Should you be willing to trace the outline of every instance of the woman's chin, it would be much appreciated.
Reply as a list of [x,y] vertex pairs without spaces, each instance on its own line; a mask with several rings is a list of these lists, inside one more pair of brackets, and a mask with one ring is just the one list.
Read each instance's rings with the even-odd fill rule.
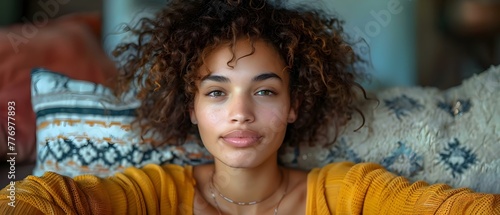
[[252,168],[260,165],[263,162],[259,162],[259,158],[258,160],[256,156],[229,156],[225,155],[223,158],[219,158],[216,160],[218,160],[225,165],[229,167],[236,168]]
[[226,166],[234,168],[251,168],[259,166],[266,162],[266,161],[273,160],[274,163],[276,160],[273,155],[273,154],[268,151],[264,150],[260,150],[254,147],[248,148],[226,148],[221,149],[217,150],[212,154],[215,159],[219,161]]
[[221,164],[222,163],[227,166],[233,168],[252,168],[259,165],[257,164],[259,163],[248,161],[238,161],[230,160],[232,161],[225,160],[221,160]]

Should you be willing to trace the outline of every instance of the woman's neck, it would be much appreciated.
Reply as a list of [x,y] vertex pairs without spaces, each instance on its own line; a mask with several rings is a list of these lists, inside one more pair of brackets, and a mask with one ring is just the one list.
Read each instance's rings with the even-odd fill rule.
[[214,171],[211,179],[213,183],[214,188],[217,193],[216,195],[223,194],[221,195],[236,202],[240,202],[244,203],[264,201],[267,198],[271,197],[277,191],[278,191],[283,183],[285,177],[283,173],[280,169],[276,161],[272,162],[267,162],[256,167],[248,168],[238,168],[230,167],[220,162],[216,161],[214,167]]

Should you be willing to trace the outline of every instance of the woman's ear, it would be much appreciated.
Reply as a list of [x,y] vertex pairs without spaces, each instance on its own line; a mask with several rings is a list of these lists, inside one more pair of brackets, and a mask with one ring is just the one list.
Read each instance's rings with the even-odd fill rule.
[[288,123],[294,123],[296,120],[298,116],[298,111],[300,102],[298,101],[300,100],[295,100],[291,102],[291,106],[289,112],[287,120]]
[[190,119],[192,123],[196,125],[198,123],[195,112],[193,108],[190,108],[189,113],[190,111]]

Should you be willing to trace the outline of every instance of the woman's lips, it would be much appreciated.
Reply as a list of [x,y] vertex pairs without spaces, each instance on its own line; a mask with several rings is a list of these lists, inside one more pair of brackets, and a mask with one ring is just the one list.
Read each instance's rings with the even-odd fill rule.
[[228,144],[234,147],[240,148],[249,147],[255,145],[261,138],[261,136],[256,132],[248,130],[236,130],[228,133],[222,136],[223,141]]

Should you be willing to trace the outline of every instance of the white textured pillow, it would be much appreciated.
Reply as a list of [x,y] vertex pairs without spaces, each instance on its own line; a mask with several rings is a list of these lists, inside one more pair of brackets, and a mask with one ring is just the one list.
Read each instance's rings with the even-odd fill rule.
[[286,164],[306,169],[336,161],[347,160],[358,162],[371,162],[380,163],[388,169],[411,180],[423,180],[430,183],[445,183],[455,187],[469,187],[481,192],[500,193],[500,117],[498,109],[500,105],[500,67],[493,67],[483,73],[464,81],[462,85],[443,91],[433,88],[414,87],[400,88],[392,88],[374,93],[380,103],[367,101],[361,106],[366,118],[366,125],[356,132],[352,132],[361,124],[361,119],[358,115],[350,122],[335,144],[327,147],[303,147],[299,150],[291,150],[280,157]]

